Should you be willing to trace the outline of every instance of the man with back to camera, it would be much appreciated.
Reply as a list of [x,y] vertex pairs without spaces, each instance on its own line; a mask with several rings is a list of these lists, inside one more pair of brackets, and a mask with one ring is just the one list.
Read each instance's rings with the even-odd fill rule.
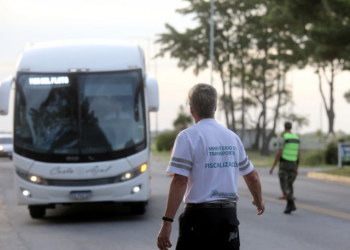
[[295,180],[298,173],[298,168],[300,157],[300,142],[299,137],[295,134],[291,133],[292,125],[290,122],[285,122],[284,126],[285,130],[283,134],[283,138],[279,142],[279,147],[276,153],[275,158],[273,165],[270,170],[270,174],[273,174],[273,170],[279,160],[279,173],[280,185],[283,193],[286,197],[287,203],[286,209],[284,211],[285,214],[290,214],[291,212],[296,210],[293,193],[293,184]]
[[180,132],[176,139],[167,172],[174,174],[170,187],[168,199],[161,229],[158,235],[157,245],[160,250],[168,250],[171,246],[170,237],[173,219],[183,198],[185,203],[185,208],[179,219],[179,235],[176,250],[196,249],[229,250],[236,250],[240,248],[240,243],[236,205],[238,200],[237,189],[239,175],[242,175],[253,197],[252,202],[257,208],[257,214],[261,215],[265,209],[261,191],[261,186],[258,174],[247,156],[243,145],[239,137],[233,132],[218,123],[214,118],[217,105],[217,93],[214,87],[207,84],[197,84],[190,90],[188,95],[191,113],[195,121],[195,125]]

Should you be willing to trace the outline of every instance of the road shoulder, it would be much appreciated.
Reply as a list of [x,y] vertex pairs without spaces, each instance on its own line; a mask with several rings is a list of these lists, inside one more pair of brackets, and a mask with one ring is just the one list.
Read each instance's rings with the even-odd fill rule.
[[324,180],[338,182],[350,184],[350,177],[340,176],[323,173],[317,172],[307,172],[307,177],[311,178]]

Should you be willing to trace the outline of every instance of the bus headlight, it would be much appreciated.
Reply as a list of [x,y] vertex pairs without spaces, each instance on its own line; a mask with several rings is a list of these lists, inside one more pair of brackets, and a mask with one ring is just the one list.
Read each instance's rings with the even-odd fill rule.
[[147,170],[147,164],[142,164],[139,168],[133,171],[130,171],[117,176],[115,180],[115,182],[121,182],[129,180],[134,178],[143,173]]
[[121,182],[122,181],[125,181],[131,179],[133,176],[132,172],[128,172],[124,174],[120,177]]
[[43,185],[48,185],[47,181],[43,178],[39,176],[28,173],[23,172],[17,169],[16,172],[18,176],[27,181],[33,183]]

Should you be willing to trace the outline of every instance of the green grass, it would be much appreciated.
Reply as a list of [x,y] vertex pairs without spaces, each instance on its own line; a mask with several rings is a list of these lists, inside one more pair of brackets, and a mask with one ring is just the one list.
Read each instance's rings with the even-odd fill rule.
[[255,151],[247,150],[247,154],[249,158],[255,167],[271,167],[274,161],[275,154],[273,153],[272,153],[268,156],[263,156],[259,153],[261,152]]
[[157,158],[161,160],[162,161],[168,162],[170,158],[171,153],[168,151],[158,151],[156,148],[156,144],[154,143],[152,144],[151,145],[151,150],[152,156]]
[[345,166],[345,167],[332,170],[328,171],[323,171],[322,173],[330,174],[335,175],[343,176],[348,177],[350,177],[350,166]]

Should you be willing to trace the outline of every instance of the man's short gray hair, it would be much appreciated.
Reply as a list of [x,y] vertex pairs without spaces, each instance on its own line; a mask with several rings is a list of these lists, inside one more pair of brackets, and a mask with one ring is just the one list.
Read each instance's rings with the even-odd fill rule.
[[209,118],[213,117],[216,109],[217,103],[217,92],[215,88],[208,84],[200,83],[192,87],[188,93],[188,97],[189,103],[193,110],[196,115],[200,118]]

